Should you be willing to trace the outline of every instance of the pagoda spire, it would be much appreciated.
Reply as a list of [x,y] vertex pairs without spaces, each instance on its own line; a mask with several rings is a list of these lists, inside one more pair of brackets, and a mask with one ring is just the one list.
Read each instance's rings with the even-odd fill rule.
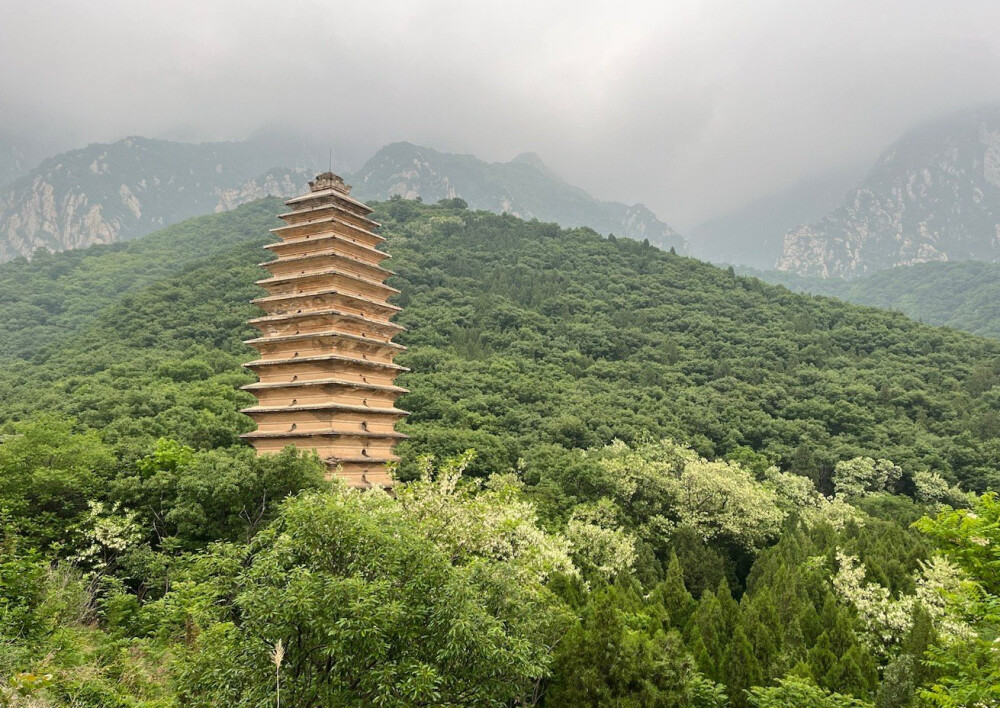
[[383,282],[393,273],[380,265],[389,256],[378,248],[383,241],[368,206],[350,196],[350,186],[332,172],[324,172],[309,183],[310,192],[285,202],[291,210],[279,216],[286,225],[270,230],[281,240],[264,247],[277,257],[261,264],[271,275],[256,282],[268,293],[254,301],[265,313],[249,321],[262,335],[246,342],[259,352],[259,358],[244,365],[257,374],[258,382],[242,387],[257,396],[258,404],[242,411],[257,422],[257,430],[243,436],[262,454],[279,452],[288,445],[315,451],[326,462],[330,475],[338,475],[355,487],[388,486],[392,483],[386,464],[398,460],[393,445],[406,436],[395,431],[395,423],[408,413],[394,406],[397,398],[407,390],[393,384],[398,373],[408,370],[392,361],[405,348],[391,340],[403,328],[390,320],[400,309],[387,301],[399,292]]

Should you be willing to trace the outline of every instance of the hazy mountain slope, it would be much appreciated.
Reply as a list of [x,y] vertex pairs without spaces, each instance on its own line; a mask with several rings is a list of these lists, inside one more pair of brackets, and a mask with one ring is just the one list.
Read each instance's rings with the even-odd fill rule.
[[[835,461],[861,454],[890,457],[909,470],[932,468],[977,488],[994,483],[1000,459],[1000,427],[991,408],[997,391],[1000,343],[913,322],[901,315],[798,294],[625,239],[611,242],[586,229],[569,230],[490,214],[397,201],[377,205],[376,217],[383,222],[406,332],[399,339],[410,348],[400,362],[413,369],[400,383],[411,390],[400,405],[413,413],[403,428],[412,436],[404,451],[411,462],[419,452],[450,454],[472,447],[480,452],[473,471],[519,469],[556,448],[584,448],[651,435],[689,442],[706,456],[740,455],[807,474],[827,485]],[[193,239],[229,229],[231,248],[187,263],[140,289],[114,294],[89,322],[54,322],[46,345],[27,361],[0,357],[0,423],[42,412],[70,415],[117,445],[144,448],[163,435],[200,448],[231,444],[250,424],[236,412],[250,398],[237,387],[251,378],[238,364],[254,354],[244,345],[262,250],[279,201],[267,200],[230,213],[198,219],[129,245],[129,256],[181,257]],[[119,251],[102,247],[70,279],[81,284],[115,279]],[[31,269],[27,289],[42,293],[59,267]],[[70,311],[90,294],[85,286],[59,292]],[[56,265],[80,263],[77,253],[48,256]]]
[[282,223],[274,217],[281,205],[278,199],[260,201],[243,207],[233,214],[212,215],[187,221],[139,240],[109,245],[98,245],[57,254],[42,252],[29,262],[19,260],[0,265],[0,360],[29,359],[48,347],[87,329],[102,310],[126,294],[147,287],[153,283],[175,280],[196,264],[229,252],[238,244],[252,240],[270,240],[267,229]]
[[642,204],[628,205],[597,200],[582,189],[572,186],[550,171],[535,154],[525,153],[506,163],[487,163],[471,155],[450,154],[403,142],[385,146],[349,179],[355,186],[355,192],[361,199],[384,200],[396,194],[411,200],[417,197],[430,204],[441,199],[459,197],[467,201],[470,207],[500,213],[506,212],[527,219],[555,222],[565,226],[588,226],[604,234],[612,233],[638,240],[648,239],[653,244],[665,249],[686,250],[685,240]]
[[765,196],[741,208],[698,225],[688,235],[689,245],[694,256],[717,263],[739,264],[762,269],[772,268],[782,252],[785,233],[792,227],[817,220],[837,206],[849,189],[858,182],[858,170],[839,170],[803,180],[784,190]]
[[884,270],[862,278],[852,279],[807,277],[780,271],[751,271],[755,275],[771,283],[784,285],[793,290],[837,297],[850,302],[900,311],[912,318],[935,325],[944,325],[981,335],[1000,338],[1000,264],[971,261],[958,262],[932,262]]
[[0,126],[0,187],[4,186],[25,174],[39,162],[46,154],[44,147],[37,142],[20,135],[9,133]]
[[27,164],[28,158],[24,151],[17,143],[7,139],[2,135],[0,135],[0,185],[4,185],[23,175],[28,169]]
[[19,256],[30,257],[38,248],[57,251],[128,240],[192,216],[230,209],[237,204],[269,194],[289,196],[299,193],[311,173],[301,169],[273,169],[303,156],[290,154],[286,146],[264,138],[241,142],[190,144],[134,137],[111,144],[96,144],[47,159],[41,165],[0,192],[0,263]]
[[860,187],[850,192],[838,208],[812,225],[795,228],[787,233],[777,268],[806,275],[854,277],[891,267],[930,261],[961,260],[996,261],[1000,256],[1000,107],[989,107],[961,114],[912,130],[885,151]]

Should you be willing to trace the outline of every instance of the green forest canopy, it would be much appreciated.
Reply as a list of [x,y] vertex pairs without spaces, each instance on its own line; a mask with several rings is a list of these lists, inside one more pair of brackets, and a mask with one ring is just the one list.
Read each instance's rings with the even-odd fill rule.
[[[1000,342],[914,323],[899,314],[801,295],[642,244],[510,217],[396,200],[377,205],[403,308],[408,420],[401,475],[412,479],[435,467],[420,455],[437,455],[436,478],[399,486],[397,500],[327,488],[316,460],[290,453],[259,459],[237,438],[252,426],[237,410],[254,400],[242,391],[254,285],[280,202],[265,199],[228,214],[193,220],[130,244],[48,256],[0,267],[5,358],[0,370],[0,508],[5,519],[0,560],[0,697],[42,696],[51,705],[256,705],[270,703],[280,682],[288,704],[493,705],[842,706],[974,705],[998,698],[990,660],[996,625],[996,561],[978,551],[995,535],[996,502],[968,499],[948,484],[996,489],[1000,456]],[[941,505],[976,505],[978,525]]]
[[756,275],[769,282],[786,286],[795,291],[836,297],[853,303],[897,310],[914,319],[931,324],[945,325],[984,336],[1000,338],[1000,264],[974,261],[930,262],[887,269],[854,280],[811,278],[786,272],[772,271],[759,272],[744,268],[747,274]]
[[[404,428],[413,437],[408,449],[454,454],[473,446],[479,451],[478,471],[512,469],[541,444],[583,448],[652,435],[686,441],[705,457],[748,456],[808,475],[826,489],[836,461],[863,455],[888,457],[910,469],[932,469],[975,490],[995,486],[1000,459],[1000,420],[997,416],[1000,344],[960,333],[921,325],[897,314],[801,295],[625,239],[607,240],[586,229],[564,231],[553,225],[400,201],[379,205],[404,310],[398,321],[409,329],[399,340],[410,348],[401,361],[414,370],[400,381],[413,391],[400,403],[413,413]],[[50,256],[0,269],[0,301],[18,322],[8,326],[8,357],[0,367],[0,423],[45,411],[75,417],[81,425],[99,428],[112,444],[145,445],[163,435],[201,448],[232,444],[251,423],[235,411],[251,398],[235,389],[251,377],[238,365],[252,356],[244,345],[262,250],[279,204],[273,200],[189,222],[128,245]],[[122,287],[134,270],[138,287]],[[116,264],[127,255],[129,271]]]

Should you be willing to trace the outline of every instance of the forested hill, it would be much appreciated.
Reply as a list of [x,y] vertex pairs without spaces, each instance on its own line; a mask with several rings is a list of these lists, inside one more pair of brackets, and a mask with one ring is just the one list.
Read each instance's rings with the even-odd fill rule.
[[[407,366],[409,450],[454,453],[474,446],[479,471],[513,468],[546,445],[583,448],[650,435],[688,442],[706,457],[745,456],[812,476],[823,488],[837,461],[863,454],[888,457],[911,469],[933,469],[977,489],[995,482],[1000,460],[1000,420],[996,417],[999,343],[916,323],[900,315],[802,295],[628,240],[610,241],[587,229],[563,230],[551,224],[398,200],[378,205],[399,287]],[[251,355],[242,345],[264,243],[280,204],[275,199],[183,224],[125,247],[59,255],[0,271],[6,355],[31,356],[31,363],[7,359],[0,370],[0,417],[9,421],[44,411],[72,415],[115,441],[142,446],[163,435],[199,446],[230,443],[251,424],[234,411],[249,398],[233,389],[249,379],[238,363]],[[121,292],[123,254],[141,287]],[[48,343],[43,351],[32,351],[31,340]]]
[[780,271],[748,272],[772,283],[784,285],[795,291],[832,296],[854,303],[897,310],[914,319],[931,324],[948,326],[985,336],[1000,338],[1000,264],[971,261],[931,262],[888,269],[854,280],[808,277]]
[[29,264],[22,259],[0,264],[0,359],[29,358],[52,345],[57,349],[91,326],[96,316],[125,295],[184,275],[186,271],[220,255],[227,254],[249,241],[259,241],[264,224],[279,225],[274,209],[278,201],[260,200],[233,213],[193,219],[135,241],[108,245],[100,245],[53,254],[40,250]]
[[56,254],[0,267],[0,673],[0,704],[79,708],[274,705],[315,706],[682,706],[693,708],[906,708],[933,694],[943,706],[995,705],[1000,696],[996,651],[1000,506],[992,496],[972,497],[950,483],[977,490],[1000,487],[1000,342],[916,323],[899,314],[803,295],[629,240],[465,209],[394,200],[375,205],[401,293],[406,395],[399,405],[411,411],[395,494],[355,493],[325,481],[319,459],[289,451],[259,458],[237,437],[253,424],[238,411],[255,400],[246,393],[250,304],[281,201],[269,199],[179,225],[129,244]]

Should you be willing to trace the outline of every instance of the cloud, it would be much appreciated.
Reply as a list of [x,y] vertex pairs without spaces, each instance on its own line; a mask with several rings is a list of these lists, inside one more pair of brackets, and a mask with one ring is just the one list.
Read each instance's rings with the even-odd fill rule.
[[969,105],[1000,100],[1000,3],[970,0],[959,4],[919,0],[703,2],[458,2],[231,1],[191,2],[13,0],[0,5],[0,91],[6,129],[45,131],[64,147],[131,134],[196,136],[202,139],[236,139],[267,123],[291,126],[333,146],[355,165],[387,141],[406,140],[501,161],[527,150],[538,152],[557,172],[601,197],[643,202],[682,228],[811,175],[872,160],[882,148],[914,123]]

